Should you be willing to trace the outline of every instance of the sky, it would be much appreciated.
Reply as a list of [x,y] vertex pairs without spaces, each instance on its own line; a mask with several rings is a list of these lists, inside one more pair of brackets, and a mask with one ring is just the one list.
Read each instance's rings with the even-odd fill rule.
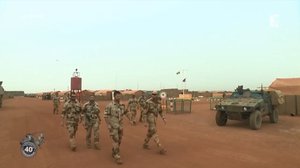
[[[268,86],[277,78],[300,77],[300,0],[253,0],[249,1],[231,0],[139,0],[109,0],[29,0],[0,0],[0,79],[3,83],[4,90],[23,90],[27,93],[68,89],[73,72],[78,68],[83,81],[83,89],[132,89],[155,90],[166,88],[184,88],[201,91],[214,90],[234,90],[238,84],[248,88],[255,89],[262,84]],[[181,82],[186,77],[186,83]],[[179,70],[181,74],[176,75]]]

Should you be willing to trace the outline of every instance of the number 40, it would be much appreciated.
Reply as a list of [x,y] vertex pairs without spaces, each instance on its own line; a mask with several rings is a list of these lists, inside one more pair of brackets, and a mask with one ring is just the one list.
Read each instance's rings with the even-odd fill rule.
[[24,152],[32,153],[34,149],[34,148],[30,146],[26,146],[24,150],[26,151]]

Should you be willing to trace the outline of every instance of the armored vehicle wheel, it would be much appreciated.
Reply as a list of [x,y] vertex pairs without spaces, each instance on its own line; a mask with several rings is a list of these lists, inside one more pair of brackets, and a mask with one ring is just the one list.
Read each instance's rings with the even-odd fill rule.
[[254,130],[260,129],[262,122],[262,116],[260,111],[257,110],[253,112],[250,114],[250,121],[249,119],[250,123],[250,128]]
[[278,117],[279,113],[277,108],[274,108],[273,112],[269,115],[270,118],[270,122],[273,123],[277,123],[278,121]]
[[227,114],[223,111],[217,111],[215,119],[216,120],[216,124],[219,126],[223,126],[226,125],[227,121]]

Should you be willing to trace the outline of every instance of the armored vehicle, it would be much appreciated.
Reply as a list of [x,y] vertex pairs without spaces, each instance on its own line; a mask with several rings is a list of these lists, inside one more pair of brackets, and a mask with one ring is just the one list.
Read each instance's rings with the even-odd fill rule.
[[268,116],[271,123],[278,123],[278,106],[284,103],[283,97],[279,91],[265,91],[262,89],[258,91],[252,91],[248,89],[243,89],[243,86],[239,86],[232,94],[229,98],[226,98],[222,101],[216,107],[217,112],[215,118],[217,126],[225,126],[228,120],[249,120],[249,124],[251,129],[255,130],[260,129],[262,122],[262,117]]
[[4,88],[2,86],[2,81],[0,81],[0,109],[2,106],[2,101],[5,91],[4,93]]

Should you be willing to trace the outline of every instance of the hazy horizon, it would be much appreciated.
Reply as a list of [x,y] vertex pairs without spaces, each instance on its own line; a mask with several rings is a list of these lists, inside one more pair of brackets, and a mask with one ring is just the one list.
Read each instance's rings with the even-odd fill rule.
[[[198,91],[221,90],[234,90],[239,84],[247,88],[255,89],[261,85],[268,86],[277,78],[300,77],[300,1],[267,0],[243,2],[234,0],[212,1],[199,0],[139,1],[129,0],[119,1],[91,0],[87,1],[77,0],[52,1],[48,0],[22,0],[2,0],[0,4],[0,78],[6,91],[23,90],[27,93],[58,90],[67,90],[70,86],[70,79],[75,69],[79,70],[83,79],[83,89],[93,90],[100,89],[127,89],[158,90],[164,88],[183,88],[182,80],[186,78],[186,89]],[[176,75],[179,70],[181,74]]]

